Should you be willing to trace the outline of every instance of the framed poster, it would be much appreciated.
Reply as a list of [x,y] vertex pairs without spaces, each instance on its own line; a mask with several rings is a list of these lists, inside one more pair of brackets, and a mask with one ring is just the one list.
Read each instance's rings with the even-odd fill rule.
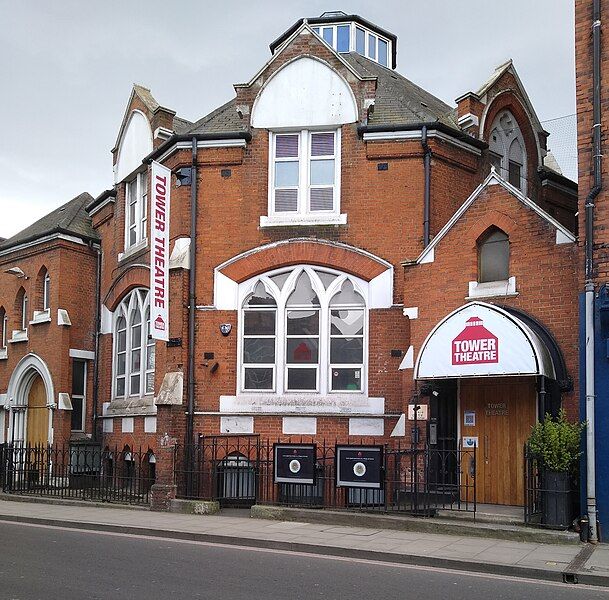
[[274,454],[274,483],[289,483],[315,485],[316,476],[316,444],[274,444],[273,448]]
[[372,488],[379,489],[383,488],[384,472],[384,461],[383,446],[346,446],[336,446],[335,464],[336,474],[336,487]]

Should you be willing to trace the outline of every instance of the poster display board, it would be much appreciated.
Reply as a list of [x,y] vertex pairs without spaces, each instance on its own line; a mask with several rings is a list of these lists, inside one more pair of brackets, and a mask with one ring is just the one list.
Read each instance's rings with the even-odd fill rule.
[[315,485],[316,477],[316,444],[274,444],[274,483],[289,483]]
[[383,488],[384,472],[384,461],[383,446],[336,446],[336,487],[372,488],[379,489]]

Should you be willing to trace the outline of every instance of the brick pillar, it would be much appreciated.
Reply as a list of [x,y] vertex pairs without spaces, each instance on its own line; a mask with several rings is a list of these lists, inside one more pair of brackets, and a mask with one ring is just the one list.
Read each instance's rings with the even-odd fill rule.
[[159,448],[156,454],[156,481],[151,488],[150,505],[151,510],[160,511],[169,511],[172,499],[176,498],[177,488],[175,481],[175,456],[177,440],[166,434],[160,438]]

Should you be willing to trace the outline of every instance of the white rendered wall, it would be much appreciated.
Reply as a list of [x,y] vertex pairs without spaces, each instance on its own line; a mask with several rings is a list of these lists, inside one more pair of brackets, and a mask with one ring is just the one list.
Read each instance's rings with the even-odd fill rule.
[[148,119],[140,111],[133,111],[126,127],[119,145],[118,158],[115,167],[115,182],[118,183],[140,166],[143,158],[149,154],[153,150],[152,131]]
[[352,90],[344,79],[326,64],[312,58],[304,57],[289,63],[270,79],[260,92],[254,104],[252,118],[252,127],[272,129],[296,127],[300,128],[333,126],[356,122],[358,118],[357,106]]

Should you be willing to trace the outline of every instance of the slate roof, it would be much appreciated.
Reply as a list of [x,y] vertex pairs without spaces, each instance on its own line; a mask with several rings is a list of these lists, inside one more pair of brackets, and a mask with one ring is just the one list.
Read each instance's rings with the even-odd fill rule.
[[86,241],[98,241],[99,237],[91,225],[91,219],[85,209],[86,205],[90,203],[93,199],[89,193],[83,192],[65,204],[54,210],[12,237],[0,242],[0,252],[17,245],[31,241],[55,233],[64,233],[78,237]]
[[247,131],[247,124],[238,114],[236,108],[236,99],[234,98],[194,123],[192,127],[184,133],[204,133],[208,132],[213,133],[243,131]]
[[423,89],[395,71],[378,64],[355,52],[340,54],[359,75],[366,77],[376,77],[378,81],[374,111],[369,120],[369,125],[383,125],[421,123],[439,121],[460,131],[455,119],[453,108],[429,92]]
[[[461,132],[456,122],[456,110],[432,94],[426,91],[398,73],[374,62],[355,52],[340,54],[361,77],[376,77],[378,81],[374,111],[369,120],[368,125],[384,125],[441,122]],[[204,133],[217,133],[247,131],[247,120],[240,118],[236,109],[236,99],[232,99],[197,121],[189,128],[179,131],[174,127],[177,134]],[[184,124],[189,122],[182,120]]]

